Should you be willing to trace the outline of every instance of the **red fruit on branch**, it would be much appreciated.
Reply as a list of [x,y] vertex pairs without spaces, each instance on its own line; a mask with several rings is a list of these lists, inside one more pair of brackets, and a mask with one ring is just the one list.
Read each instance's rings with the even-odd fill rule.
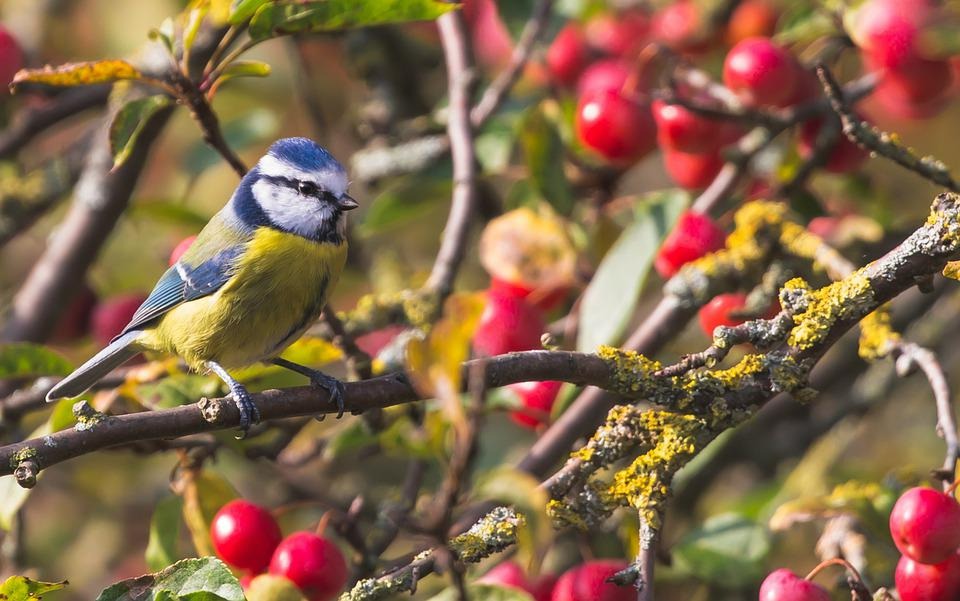
[[619,560],[595,560],[586,562],[570,569],[560,576],[552,592],[552,601],[636,601],[636,591],[633,587],[627,586],[621,587],[606,580],[628,566],[627,562]]
[[591,64],[584,70],[577,83],[577,92],[580,96],[601,90],[611,90],[621,92],[630,78],[635,75],[634,67],[618,58],[610,58],[596,61]]
[[487,290],[487,302],[474,335],[474,348],[479,355],[492,356],[514,352],[541,348],[540,338],[546,327],[542,314],[538,309],[521,298],[495,290]]
[[[869,155],[866,151],[862,149],[843,134],[838,123],[837,128],[838,137],[823,166],[828,171],[835,173],[848,173],[854,171],[862,165]],[[817,139],[823,124],[822,120],[812,120],[805,123],[801,128],[798,143],[798,152],[802,158],[808,159],[813,155]]]
[[918,562],[906,556],[900,558],[895,571],[895,583],[901,601],[956,601],[960,596],[960,555],[955,553],[943,562],[931,565]]
[[747,321],[743,318],[734,316],[733,313],[743,310],[747,299],[746,294],[740,292],[717,295],[701,308],[698,315],[700,324],[703,331],[708,337],[712,337],[715,329],[720,326],[735,327]]
[[576,131],[579,139],[584,146],[594,151],[608,161],[621,164],[629,164],[637,161],[656,147],[656,127],[648,105],[617,91],[600,89],[595,91],[586,92],[580,99],[576,115]]
[[526,300],[546,313],[561,303],[568,296],[570,288],[564,286],[551,289],[546,291],[528,286],[520,282],[509,282],[491,275],[490,289]]
[[679,219],[675,227],[666,238],[658,253],[655,262],[655,267],[659,274],[665,278],[673,276],[684,264],[724,247],[726,235],[709,217],[698,213],[686,212]]
[[723,65],[723,80],[725,85],[743,98],[748,104],[759,105],[785,106],[793,98],[798,78],[799,67],[794,58],[789,52],[768,38],[756,37],[741,41],[728,52]]
[[659,144],[664,148],[689,153],[702,153],[715,152],[724,144],[726,135],[723,122],[705,117],[676,104],[668,104],[661,100],[657,100],[652,103],[652,112],[656,123]]
[[287,578],[297,585],[310,601],[329,601],[335,598],[347,582],[348,572],[347,565],[342,554],[336,544],[311,532],[302,531],[291,534],[278,545],[269,564],[269,573]]
[[896,502],[889,518],[890,532],[897,547],[906,557],[925,564],[935,564],[950,558],[960,546],[960,505],[953,496],[927,487],[914,487],[904,492]]
[[628,58],[643,47],[646,42],[650,29],[650,18],[644,13],[637,10],[632,10],[619,13],[601,13],[588,21],[585,28],[587,43],[605,55]]
[[259,505],[237,498],[225,504],[216,514],[211,523],[211,537],[215,551],[219,557],[232,566],[255,573],[262,571],[270,564],[271,558],[282,537],[279,526],[269,511]]
[[510,412],[511,418],[519,425],[532,429],[549,422],[550,414],[563,383],[556,381],[531,381],[511,384],[506,387],[516,394],[520,401],[522,409]]
[[61,315],[51,336],[51,342],[58,343],[70,342],[84,336],[87,332],[91,322],[92,314],[97,302],[96,295],[87,284],[83,283],[78,289]]
[[768,575],[760,586],[759,601],[830,601],[831,598],[827,591],[817,584],[811,581],[803,579],[787,569],[778,569]]
[[702,42],[703,24],[700,9],[696,2],[688,0],[679,0],[668,3],[655,13],[651,22],[651,37],[664,45],[678,51],[693,50]]
[[571,88],[575,86],[581,74],[588,64],[589,52],[585,36],[580,26],[574,23],[569,23],[559,32],[549,47],[546,54],[546,63],[551,76],[559,85]]
[[9,95],[9,91],[8,86],[13,79],[14,75],[24,66],[24,59],[22,50],[18,42],[6,28],[0,25],[0,95]]
[[102,346],[106,346],[114,338],[119,335],[130,321],[136,311],[146,299],[145,295],[135,293],[112,297],[101,302],[95,307],[91,316],[91,332],[94,339]]
[[665,150],[664,159],[666,171],[677,185],[688,190],[698,190],[706,188],[714,179],[723,167],[724,162],[717,152],[698,154],[685,153],[675,150]]

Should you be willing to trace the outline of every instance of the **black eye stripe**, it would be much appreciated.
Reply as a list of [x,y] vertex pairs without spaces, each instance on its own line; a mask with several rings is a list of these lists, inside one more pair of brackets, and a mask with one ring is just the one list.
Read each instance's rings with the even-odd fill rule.
[[[305,195],[332,202],[336,200],[335,196],[331,193],[318,187],[316,184],[282,176],[278,176],[261,174],[261,178],[266,180],[272,183],[286,187]],[[302,189],[305,185],[309,188],[306,190]]]

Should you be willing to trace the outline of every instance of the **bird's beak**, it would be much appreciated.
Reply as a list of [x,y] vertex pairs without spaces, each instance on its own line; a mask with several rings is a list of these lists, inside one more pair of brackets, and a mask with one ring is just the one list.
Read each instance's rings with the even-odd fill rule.
[[349,195],[345,193],[338,200],[338,206],[341,210],[348,211],[357,208],[359,205],[357,201]]

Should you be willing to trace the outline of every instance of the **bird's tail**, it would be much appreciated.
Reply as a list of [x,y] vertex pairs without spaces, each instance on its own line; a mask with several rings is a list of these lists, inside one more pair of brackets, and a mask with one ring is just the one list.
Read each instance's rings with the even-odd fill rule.
[[81,394],[111,371],[139,353],[142,349],[135,343],[142,330],[132,330],[115,339],[107,346],[68,376],[55,385],[46,396],[47,403],[63,398],[71,398]]

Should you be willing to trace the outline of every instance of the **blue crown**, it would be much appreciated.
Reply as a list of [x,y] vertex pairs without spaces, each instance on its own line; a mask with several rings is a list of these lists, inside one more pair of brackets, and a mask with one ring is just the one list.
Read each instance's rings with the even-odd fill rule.
[[268,153],[278,159],[305,171],[313,171],[331,169],[344,170],[343,166],[325,149],[310,139],[302,137],[282,138],[270,146]]

